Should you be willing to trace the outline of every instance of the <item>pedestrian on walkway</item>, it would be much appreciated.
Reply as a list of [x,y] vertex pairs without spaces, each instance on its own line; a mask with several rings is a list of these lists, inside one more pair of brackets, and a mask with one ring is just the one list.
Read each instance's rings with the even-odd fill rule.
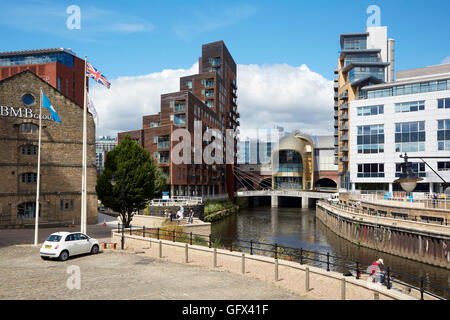
[[191,208],[189,214],[188,219],[188,223],[193,223],[193,220],[194,212]]

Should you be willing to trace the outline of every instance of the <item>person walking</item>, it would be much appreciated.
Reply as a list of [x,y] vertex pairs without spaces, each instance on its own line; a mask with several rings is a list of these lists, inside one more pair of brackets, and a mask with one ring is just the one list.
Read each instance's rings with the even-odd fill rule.
[[188,223],[193,223],[193,220],[194,212],[191,208],[189,214],[188,219]]

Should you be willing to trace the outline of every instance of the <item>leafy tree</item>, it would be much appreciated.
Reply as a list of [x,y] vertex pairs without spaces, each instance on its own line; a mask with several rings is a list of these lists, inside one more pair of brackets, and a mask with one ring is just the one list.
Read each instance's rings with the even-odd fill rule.
[[124,226],[128,227],[132,219],[134,212],[145,208],[148,202],[154,197],[158,182],[157,175],[157,169],[152,160],[148,152],[126,135],[123,141],[110,152],[108,154],[106,159],[104,172],[98,177],[97,181],[96,190],[98,197],[105,206],[110,208],[115,211],[120,213]]
[[163,171],[161,167],[156,167],[155,178],[155,196],[161,196],[162,192],[167,189],[167,181],[168,177],[167,176]]

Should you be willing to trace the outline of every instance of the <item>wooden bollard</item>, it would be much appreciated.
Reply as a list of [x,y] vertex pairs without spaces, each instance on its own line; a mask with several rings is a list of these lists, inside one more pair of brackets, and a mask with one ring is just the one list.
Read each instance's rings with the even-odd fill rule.
[[306,267],[305,272],[305,288],[306,292],[309,292],[310,290],[310,280],[309,267]]
[[188,244],[185,244],[185,263],[188,263]]
[[217,250],[215,247],[213,250],[213,266],[214,268],[217,267]]
[[274,262],[275,271],[274,269],[275,273],[275,281],[278,281],[278,259],[275,259],[275,264]]
[[242,253],[241,262],[241,268],[242,274],[245,274],[245,255],[246,254]]
[[347,279],[343,278],[341,280],[341,300],[346,300],[346,280]]
[[162,242],[160,239],[159,244],[159,258],[162,258]]
[[379,292],[378,291],[374,291],[374,300],[379,300]]

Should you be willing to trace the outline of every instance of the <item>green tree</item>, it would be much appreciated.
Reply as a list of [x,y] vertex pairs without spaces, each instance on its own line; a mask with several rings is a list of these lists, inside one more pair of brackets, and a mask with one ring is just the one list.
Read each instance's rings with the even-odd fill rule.
[[156,167],[155,178],[155,196],[161,196],[163,191],[165,191],[167,188],[167,182],[168,178],[167,176],[160,167]]
[[106,159],[104,172],[98,177],[97,181],[96,190],[98,197],[105,206],[110,208],[115,211],[120,213],[124,226],[128,227],[132,219],[134,212],[145,208],[149,200],[154,198],[157,183],[156,174],[157,170],[148,152],[126,135],[123,141],[108,154]]

